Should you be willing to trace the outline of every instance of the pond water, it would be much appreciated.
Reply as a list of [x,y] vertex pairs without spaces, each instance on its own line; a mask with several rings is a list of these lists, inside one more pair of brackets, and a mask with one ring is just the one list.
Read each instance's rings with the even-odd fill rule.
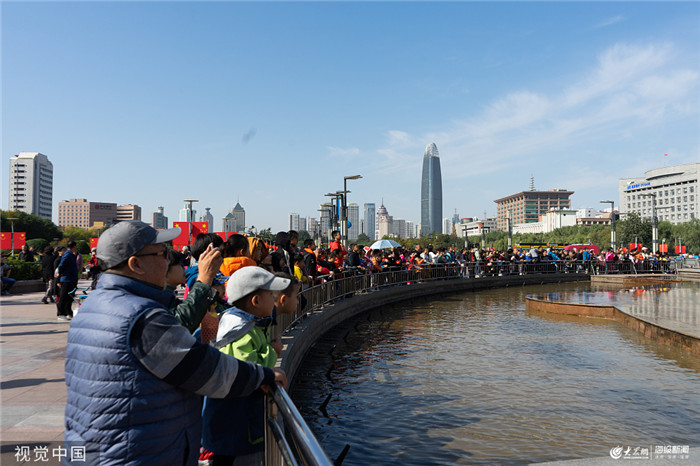
[[605,457],[616,446],[700,445],[700,359],[657,343],[611,321],[561,316],[528,315],[525,310],[525,297],[530,294],[591,292],[588,282],[488,290],[402,304],[367,313],[332,330],[314,346],[295,378],[290,394],[332,460],[350,445],[342,465],[391,464],[517,464],[588,457]]

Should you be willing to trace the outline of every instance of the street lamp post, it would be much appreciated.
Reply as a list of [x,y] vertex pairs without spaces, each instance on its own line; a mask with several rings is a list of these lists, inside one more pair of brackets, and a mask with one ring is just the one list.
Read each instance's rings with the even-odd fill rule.
[[11,245],[12,249],[11,253],[11,257],[14,257],[15,243],[14,225],[14,221],[18,220],[20,218],[11,217],[7,217],[7,218],[11,223]]
[[509,210],[508,223],[508,248],[512,248],[512,210]]
[[652,250],[655,255],[658,251],[658,222],[656,210],[656,197],[655,193],[641,193],[640,196],[651,197],[652,211]]
[[[335,229],[340,230],[339,220],[342,213],[340,210],[343,194],[340,192],[333,193],[328,193],[324,195],[330,197],[331,197],[331,206],[335,209],[331,211],[330,220],[330,229],[335,231]],[[329,232],[329,239],[330,237],[330,231]]]
[[188,218],[189,216],[188,223],[188,245],[192,244],[192,223],[194,219],[193,218],[193,211],[192,207],[194,202],[200,202],[197,200],[191,199],[187,199],[183,201],[190,204],[189,205],[188,212],[189,210]]
[[616,249],[616,239],[615,220],[614,205],[614,201],[607,200],[605,201],[600,201],[600,203],[607,203],[611,204],[611,218],[610,216],[611,222],[611,246],[614,252]]
[[347,248],[348,238],[348,228],[347,223],[348,219],[347,214],[347,193],[350,193],[347,189],[347,181],[360,179],[363,177],[360,175],[353,175],[351,176],[345,176],[344,179],[343,200],[342,211],[342,224],[341,233],[343,241]]
[[330,238],[330,231],[332,230],[333,226],[333,207],[334,207],[332,203],[324,203],[320,205],[321,209],[319,209],[319,212],[327,212],[328,214],[328,226],[327,237]]

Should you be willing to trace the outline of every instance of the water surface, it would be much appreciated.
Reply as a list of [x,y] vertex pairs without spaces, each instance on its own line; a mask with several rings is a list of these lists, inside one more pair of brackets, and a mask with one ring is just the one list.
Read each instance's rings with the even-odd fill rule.
[[291,396],[331,458],[335,459],[346,445],[351,445],[343,465],[388,464],[515,464],[607,455],[614,446],[700,445],[700,359],[656,343],[611,321],[558,316],[529,315],[525,311],[525,295],[554,292],[581,292],[590,290],[590,284],[564,284],[470,292],[433,301],[427,299],[374,311],[333,329],[316,345],[295,378]]

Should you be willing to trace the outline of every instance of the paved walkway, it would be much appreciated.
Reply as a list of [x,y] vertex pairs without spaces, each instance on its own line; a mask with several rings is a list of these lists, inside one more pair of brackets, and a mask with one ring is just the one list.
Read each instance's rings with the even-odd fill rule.
[[[2,465],[33,464],[36,457],[33,447],[49,444],[48,464],[57,464],[52,457],[52,448],[60,445],[63,440],[63,423],[66,394],[64,375],[64,357],[69,321],[57,321],[56,304],[43,305],[40,301],[44,293],[29,292],[0,297],[0,394],[1,414],[0,438],[2,442]],[[15,454],[16,446],[30,445],[30,462],[17,462]],[[81,281],[78,287],[82,290],[89,285],[90,281]]]

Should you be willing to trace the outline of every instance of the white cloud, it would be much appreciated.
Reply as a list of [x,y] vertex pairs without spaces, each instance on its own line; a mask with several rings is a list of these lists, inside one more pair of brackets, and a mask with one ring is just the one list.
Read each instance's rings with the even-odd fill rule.
[[617,23],[625,20],[626,19],[622,16],[617,16],[605,19],[600,22],[593,27],[595,29],[606,27]]
[[[578,81],[567,87],[553,90],[547,94],[524,90],[507,94],[484,107],[481,112],[465,120],[452,122],[446,130],[424,135],[411,135],[398,129],[388,133],[386,146],[376,151],[384,158],[378,169],[395,170],[398,165],[410,164],[413,170],[421,161],[420,155],[426,143],[436,142],[444,165],[451,168],[442,172],[445,178],[483,175],[504,170],[517,170],[548,159],[560,164],[566,160],[561,157],[573,157],[572,150],[579,154],[590,147],[604,147],[609,139],[611,144],[625,138],[633,139],[643,134],[645,128],[663,119],[680,117],[699,112],[697,105],[689,105],[688,100],[698,87],[699,75],[697,71],[674,65],[675,49],[669,44],[630,45],[617,44],[602,52],[596,65]],[[591,162],[605,163],[604,156],[593,152]]]

